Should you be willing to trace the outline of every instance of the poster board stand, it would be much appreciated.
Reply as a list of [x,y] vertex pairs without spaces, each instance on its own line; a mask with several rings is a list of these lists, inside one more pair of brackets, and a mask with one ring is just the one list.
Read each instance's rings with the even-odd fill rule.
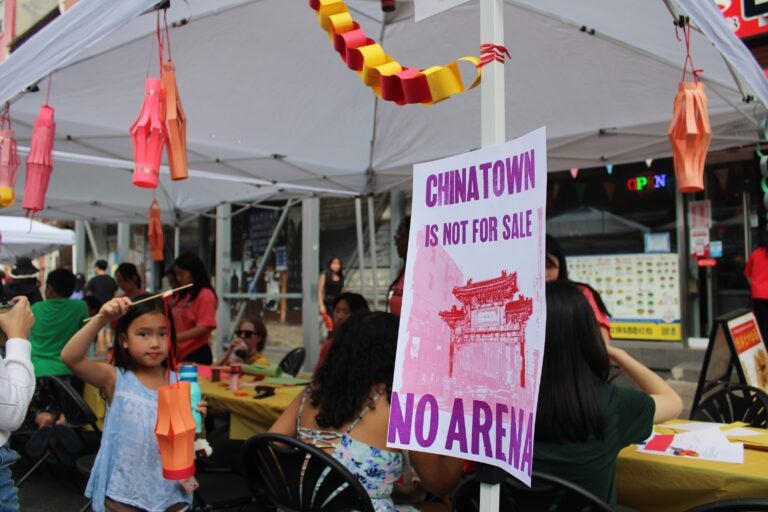
[[768,354],[752,311],[747,308],[727,313],[715,319],[711,331],[707,348],[691,410],[692,416],[702,399],[712,391],[725,383],[733,382],[758,388],[768,392]]

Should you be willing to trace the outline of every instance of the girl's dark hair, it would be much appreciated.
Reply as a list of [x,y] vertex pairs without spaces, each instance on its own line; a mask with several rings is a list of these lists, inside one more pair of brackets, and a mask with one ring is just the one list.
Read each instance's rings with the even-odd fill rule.
[[339,277],[343,279],[344,276],[343,271],[343,263],[340,257],[335,255],[330,257],[328,261],[327,260],[326,269],[330,272],[331,272],[330,267],[331,263],[335,260],[339,260],[340,268],[338,273]]
[[603,314],[610,317],[611,315],[602,299],[600,294],[593,287],[586,283],[574,282],[569,279],[567,265],[565,256],[555,238],[550,235],[546,235],[546,240],[545,249],[547,262],[557,264],[559,268],[558,280],[572,282],[589,289],[593,296],[598,307]]
[[131,263],[126,262],[120,264],[117,268],[115,273],[119,272],[123,279],[133,282],[138,288],[142,288],[142,280],[135,265]]
[[386,387],[387,400],[391,399],[392,386],[395,363],[399,318],[391,314],[379,312],[359,312],[354,314],[339,328],[329,351],[321,367],[317,370],[313,379],[310,398],[312,405],[319,409],[315,420],[320,428],[338,428],[354,419],[362,410],[370,398],[371,387],[383,383]]
[[174,262],[173,266],[187,271],[191,273],[193,281],[193,286],[189,289],[182,290],[179,294],[180,298],[190,294],[190,300],[196,299],[201,289],[208,288],[216,295],[211,283],[209,275],[202,260],[194,253],[187,252],[180,255]]
[[360,311],[369,311],[370,309],[368,302],[362,295],[350,292],[345,292],[337,296],[333,301],[334,309],[342,300],[348,303],[351,314]]
[[260,337],[260,341],[256,348],[257,348],[258,352],[263,352],[264,348],[266,344],[268,333],[265,325],[262,319],[258,317],[246,317],[241,320],[237,326],[237,330],[242,329],[242,324],[247,322],[253,324],[255,334]]
[[581,291],[572,282],[560,280],[546,283],[547,315],[545,349],[542,367],[536,422],[536,441],[565,442],[586,442],[590,435],[602,440],[605,435],[605,419],[602,408],[601,391],[607,382],[610,366],[607,350],[591,307]]
[[[129,327],[133,321],[144,314],[153,313],[159,313],[165,316],[166,312],[166,307],[162,298],[158,298],[153,300],[141,303],[130,307],[127,313],[118,320],[115,332],[114,353],[114,363],[116,367],[123,369],[133,369],[135,364],[128,351],[122,344],[123,338],[127,337]],[[170,307],[169,305],[167,320],[170,330],[169,336],[170,344],[170,350],[176,352],[176,336],[175,327],[172,315],[170,315]],[[164,367],[168,365],[168,357],[163,363]]]

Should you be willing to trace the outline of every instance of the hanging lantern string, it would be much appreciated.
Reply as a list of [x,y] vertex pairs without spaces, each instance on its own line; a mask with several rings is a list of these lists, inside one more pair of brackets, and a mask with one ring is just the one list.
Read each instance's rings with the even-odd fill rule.
[[[701,68],[695,68],[690,49],[690,38],[691,30],[690,23],[687,19],[681,26],[685,40],[686,50],[686,58],[684,64],[682,81],[685,81],[685,75],[688,68],[688,64],[690,63],[691,72],[694,78],[695,83],[699,83],[700,79],[699,74],[705,71]],[[678,41],[682,41],[679,35],[678,28],[678,24],[675,24],[675,34]]]
[[[171,376],[176,374],[177,367],[176,366],[174,344],[171,336],[170,317],[170,311],[169,302],[172,294],[163,294],[162,299],[164,304],[166,331],[166,337],[168,348],[168,381],[171,385]],[[176,376],[176,384],[178,387],[179,381],[178,376]]]
[[159,71],[162,76],[162,67],[163,63],[164,49],[163,38],[161,34],[160,14],[158,10],[157,15],[156,34],[157,38],[159,57]]
[[51,89],[52,79],[53,75],[51,73],[48,78],[48,83],[46,96],[45,105],[48,105],[49,103]]
[[506,59],[511,59],[511,55],[505,46],[487,43],[485,44],[481,44],[480,49],[480,61],[476,68],[481,68],[491,62],[498,62],[504,64]]
[[3,111],[2,116],[0,116],[0,128],[5,129],[11,129],[10,112],[10,102],[6,101]]
[[167,19],[167,9],[163,10],[164,23],[164,27],[166,44],[168,55],[168,60],[172,60],[171,50],[170,37],[169,29]]

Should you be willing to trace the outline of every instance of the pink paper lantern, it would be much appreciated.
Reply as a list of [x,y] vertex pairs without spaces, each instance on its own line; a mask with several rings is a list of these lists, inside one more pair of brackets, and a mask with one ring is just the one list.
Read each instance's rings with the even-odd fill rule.
[[139,116],[130,128],[130,134],[132,141],[135,165],[132,181],[134,185],[145,188],[156,188],[158,184],[159,172],[164,146],[168,137],[164,109],[163,94],[160,80],[151,77],[146,79],[145,86],[145,97]]
[[18,167],[20,162],[13,131],[10,127],[10,122],[8,122],[8,127],[0,130],[0,207],[8,207],[13,205],[15,201],[15,194],[14,189],[16,181]]
[[45,208],[45,199],[53,166],[52,153],[55,135],[54,109],[46,104],[41,106],[38,116],[34,123],[31,138],[30,150],[27,159],[27,172],[22,205],[27,215],[31,215]]

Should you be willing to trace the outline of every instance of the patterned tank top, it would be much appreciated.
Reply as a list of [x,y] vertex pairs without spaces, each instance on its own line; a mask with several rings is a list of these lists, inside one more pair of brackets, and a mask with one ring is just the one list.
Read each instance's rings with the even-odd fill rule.
[[323,449],[333,448],[332,456],[346,467],[358,480],[367,491],[376,512],[417,512],[418,508],[407,505],[395,505],[391,497],[395,482],[399,480],[403,472],[403,454],[374,447],[364,442],[355,440],[350,434],[364,416],[382,395],[376,394],[370,402],[344,432],[338,432],[302,427],[300,423],[306,399],[310,392],[309,387],[303,394],[297,417],[297,438],[301,441]]

